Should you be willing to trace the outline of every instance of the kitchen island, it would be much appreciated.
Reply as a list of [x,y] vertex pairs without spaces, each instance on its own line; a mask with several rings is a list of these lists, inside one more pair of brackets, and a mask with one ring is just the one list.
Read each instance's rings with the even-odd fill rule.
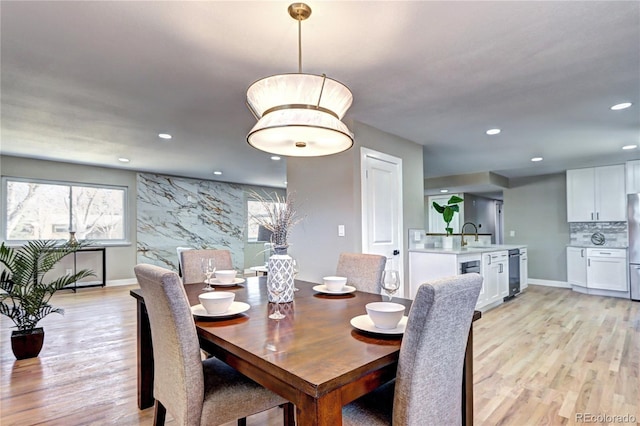
[[[510,294],[510,281],[512,286],[518,283],[520,292],[527,287],[527,247],[523,245],[486,245],[450,249],[436,248],[409,249],[409,298],[415,297],[418,287],[425,282],[453,275],[474,272],[480,273],[484,278],[483,287],[480,294],[476,308],[486,310],[503,303],[504,299],[513,295],[513,290]],[[517,259],[509,258],[509,250],[519,249],[520,254]]]

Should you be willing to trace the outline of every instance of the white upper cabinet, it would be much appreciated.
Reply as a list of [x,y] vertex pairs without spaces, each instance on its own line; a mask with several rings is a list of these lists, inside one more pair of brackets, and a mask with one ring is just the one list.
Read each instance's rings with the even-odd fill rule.
[[615,165],[599,167],[571,170],[567,170],[567,218],[569,222],[626,221],[625,165]]
[[628,194],[640,193],[640,160],[634,160],[626,162],[626,189]]

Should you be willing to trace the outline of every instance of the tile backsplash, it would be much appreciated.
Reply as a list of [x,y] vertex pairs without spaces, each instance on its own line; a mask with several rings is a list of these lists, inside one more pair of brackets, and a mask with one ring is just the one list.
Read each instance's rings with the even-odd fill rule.
[[591,238],[594,233],[599,232],[605,236],[604,247],[617,247],[624,248],[628,246],[628,231],[626,222],[572,222],[570,225],[570,245],[583,246],[597,246],[591,242]]

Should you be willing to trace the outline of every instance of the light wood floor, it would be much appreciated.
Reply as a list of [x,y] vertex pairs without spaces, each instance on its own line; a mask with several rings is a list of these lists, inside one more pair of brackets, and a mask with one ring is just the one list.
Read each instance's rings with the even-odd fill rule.
[[[475,357],[475,425],[494,425],[581,424],[576,414],[635,416],[635,424],[640,424],[640,302],[583,295],[562,289],[531,286],[525,294],[485,314],[476,324],[474,345]],[[136,360],[135,303],[128,293],[130,287],[84,289],[75,294],[66,291],[54,297],[55,305],[66,308],[65,316],[51,315],[42,322],[46,332],[45,345],[39,357],[31,360],[15,361],[10,346],[11,323],[3,316],[0,320],[0,422],[3,426],[44,424],[51,425],[152,425],[152,409],[138,411],[136,403]],[[281,413],[277,410],[249,419],[249,425],[281,425]]]

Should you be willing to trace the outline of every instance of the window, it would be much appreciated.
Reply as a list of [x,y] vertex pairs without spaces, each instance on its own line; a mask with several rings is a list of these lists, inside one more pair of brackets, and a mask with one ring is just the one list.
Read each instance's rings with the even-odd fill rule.
[[[248,242],[257,242],[258,233],[258,229],[259,225],[255,218],[258,217],[265,217],[265,218],[269,216],[262,201],[248,199],[247,201],[248,215],[248,235]],[[276,203],[269,203],[272,204],[278,204]]]
[[75,231],[77,239],[87,239],[104,242],[125,241],[125,234],[127,226],[126,213],[127,188],[106,186],[74,184],[51,181],[24,180],[13,178],[3,178],[5,199],[3,215],[3,235],[6,241],[20,241],[40,239],[68,240],[70,231]]

